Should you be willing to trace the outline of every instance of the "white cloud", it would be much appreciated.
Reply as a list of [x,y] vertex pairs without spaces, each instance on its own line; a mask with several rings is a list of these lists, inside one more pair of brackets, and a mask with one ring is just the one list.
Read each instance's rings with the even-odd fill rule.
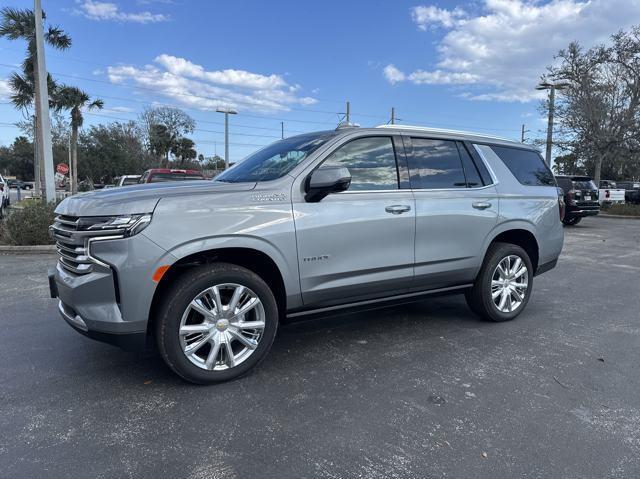
[[171,99],[183,106],[207,110],[214,110],[221,106],[234,106],[240,110],[268,112],[288,110],[292,105],[310,105],[318,102],[313,97],[299,95],[300,85],[287,83],[279,74],[264,75],[241,70],[228,69],[213,71],[208,71],[202,66],[183,58],[162,54],[154,60],[155,64],[148,64],[140,67],[130,65],[110,66],[107,71],[110,81],[114,83],[127,84],[144,88]]
[[10,89],[8,81],[0,79],[0,99],[4,100],[8,99],[11,93],[11,89]]
[[[460,95],[471,100],[525,102],[544,97],[544,93],[533,89],[557,52],[575,40],[587,47],[606,41],[611,34],[640,23],[640,0],[551,0],[546,2],[519,0],[484,0],[479,10],[472,8],[447,10],[431,6],[414,7],[411,12],[414,23],[422,30],[433,30],[437,26],[448,30],[437,42],[437,60],[431,68],[417,69],[412,73],[404,74],[404,80],[419,84],[467,85],[466,90]],[[391,80],[384,69],[385,78],[392,84],[402,80]]]
[[423,30],[439,26],[450,28],[460,23],[463,23],[467,13],[462,9],[457,7],[452,10],[448,10],[434,6],[418,6],[411,9],[412,18],[419,28]]
[[439,70],[429,71],[417,70],[409,75],[407,78],[415,84],[469,84],[476,83],[479,79],[477,75],[465,72],[454,72],[444,71],[437,69]]
[[136,13],[129,12],[129,13],[121,11],[117,4],[109,2],[103,2],[95,0],[76,0],[78,7],[75,11],[92,20],[105,21],[131,22],[138,23],[154,23],[168,21],[169,17],[163,14],[155,14],[148,11],[134,12]]
[[219,71],[205,71],[203,67],[195,64],[183,58],[163,54],[155,58],[155,62],[164,67],[171,73],[175,75],[183,75],[189,77],[205,80],[212,83],[256,89],[274,89],[286,86],[286,82],[278,75],[273,75],[266,76],[241,70],[228,69]]
[[389,64],[384,68],[383,73],[385,77],[389,83],[394,84],[398,82],[404,81],[406,79],[406,75],[392,64]]

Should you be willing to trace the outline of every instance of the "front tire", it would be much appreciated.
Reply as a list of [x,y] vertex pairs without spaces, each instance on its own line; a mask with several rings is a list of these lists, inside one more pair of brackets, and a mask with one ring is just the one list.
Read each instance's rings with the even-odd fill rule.
[[172,370],[187,381],[200,384],[210,384],[234,379],[246,373],[258,364],[267,354],[276,335],[278,324],[278,307],[272,291],[262,279],[250,270],[232,264],[218,263],[198,267],[188,271],[179,277],[168,293],[155,321],[157,343],[163,359]]
[[523,311],[530,298],[533,282],[533,270],[530,258],[524,249],[519,246],[508,243],[495,243],[490,246],[479,274],[472,288],[465,293],[466,300],[470,308],[478,315],[484,319],[496,322],[512,320]]

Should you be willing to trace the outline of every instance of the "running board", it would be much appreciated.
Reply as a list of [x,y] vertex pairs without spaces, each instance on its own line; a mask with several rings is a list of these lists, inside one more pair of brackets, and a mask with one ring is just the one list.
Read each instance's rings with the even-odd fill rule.
[[293,319],[306,316],[317,315],[339,311],[347,309],[362,310],[372,309],[399,304],[403,304],[418,301],[425,297],[442,294],[450,293],[470,288],[474,285],[470,283],[462,285],[404,294],[394,296],[343,304],[332,306],[289,313],[287,315],[287,319]]

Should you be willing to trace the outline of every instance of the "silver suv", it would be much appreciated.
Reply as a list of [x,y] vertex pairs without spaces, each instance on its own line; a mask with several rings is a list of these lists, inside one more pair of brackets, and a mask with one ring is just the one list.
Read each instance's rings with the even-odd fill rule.
[[52,297],[57,297],[61,316],[76,330],[92,338],[113,343],[127,349],[143,348],[152,337],[169,367],[188,381],[206,383],[228,380],[247,372],[266,356],[281,321],[321,313],[407,301],[441,293],[464,293],[471,310],[489,321],[508,321],[522,312],[530,298],[534,276],[554,267],[564,242],[556,180],[535,148],[501,139],[460,132],[397,126],[363,129],[343,128],[291,137],[265,147],[211,181],[173,182],[130,186],[71,196],[58,205],[52,231],[61,257],[50,277]]

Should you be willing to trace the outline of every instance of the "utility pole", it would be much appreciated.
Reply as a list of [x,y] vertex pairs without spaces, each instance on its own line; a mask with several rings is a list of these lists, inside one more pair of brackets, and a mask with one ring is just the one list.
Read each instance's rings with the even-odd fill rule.
[[395,107],[392,107],[391,110],[391,114],[390,123],[391,125],[395,125],[396,122]]
[[555,97],[555,85],[551,85],[549,92],[548,122],[547,131],[545,161],[548,166],[550,166],[551,160],[552,147],[553,125],[554,119]]
[[37,65],[37,79],[36,101],[39,105],[40,115],[38,118],[38,135],[41,139],[42,151],[40,151],[40,159],[44,164],[45,196],[47,202],[52,202],[56,200],[55,189],[53,165],[53,159],[49,110],[49,100],[47,84],[47,73],[44,52],[44,38],[41,0],[34,0],[34,11]]
[[228,118],[230,114],[237,114],[237,111],[229,107],[225,108],[217,108],[216,111],[220,113],[224,113],[225,115],[225,159],[224,157],[225,163],[225,170],[229,168],[229,140],[228,136],[229,132]]
[[348,100],[346,103],[346,118],[345,116],[346,124],[349,125],[350,125],[350,103]]
[[281,139],[284,139],[284,122],[281,122]]
[[548,122],[547,133],[545,161],[548,166],[550,166],[552,149],[554,113],[555,103],[555,91],[565,89],[570,85],[565,82],[551,83],[546,81],[541,83],[535,88],[538,90],[549,90]]
[[69,134],[68,141],[68,161],[69,169],[68,173],[69,177],[69,181],[70,191],[72,195],[73,191],[78,191],[77,186],[78,185],[74,185],[73,178],[74,178],[73,173],[73,169],[71,153],[71,137]]
[[521,143],[525,143],[525,134],[529,132],[530,132],[530,130],[526,130],[525,127],[527,125],[523,124],[522,123],[521,132]]
[[[35,114],[33,117],[33,132],[34,154],[34,187],[31,195],[42,195],[42,187],[40,171],[39,135],[38,134],[37,117]],[[35,78],[35,71],[34,76]]]

